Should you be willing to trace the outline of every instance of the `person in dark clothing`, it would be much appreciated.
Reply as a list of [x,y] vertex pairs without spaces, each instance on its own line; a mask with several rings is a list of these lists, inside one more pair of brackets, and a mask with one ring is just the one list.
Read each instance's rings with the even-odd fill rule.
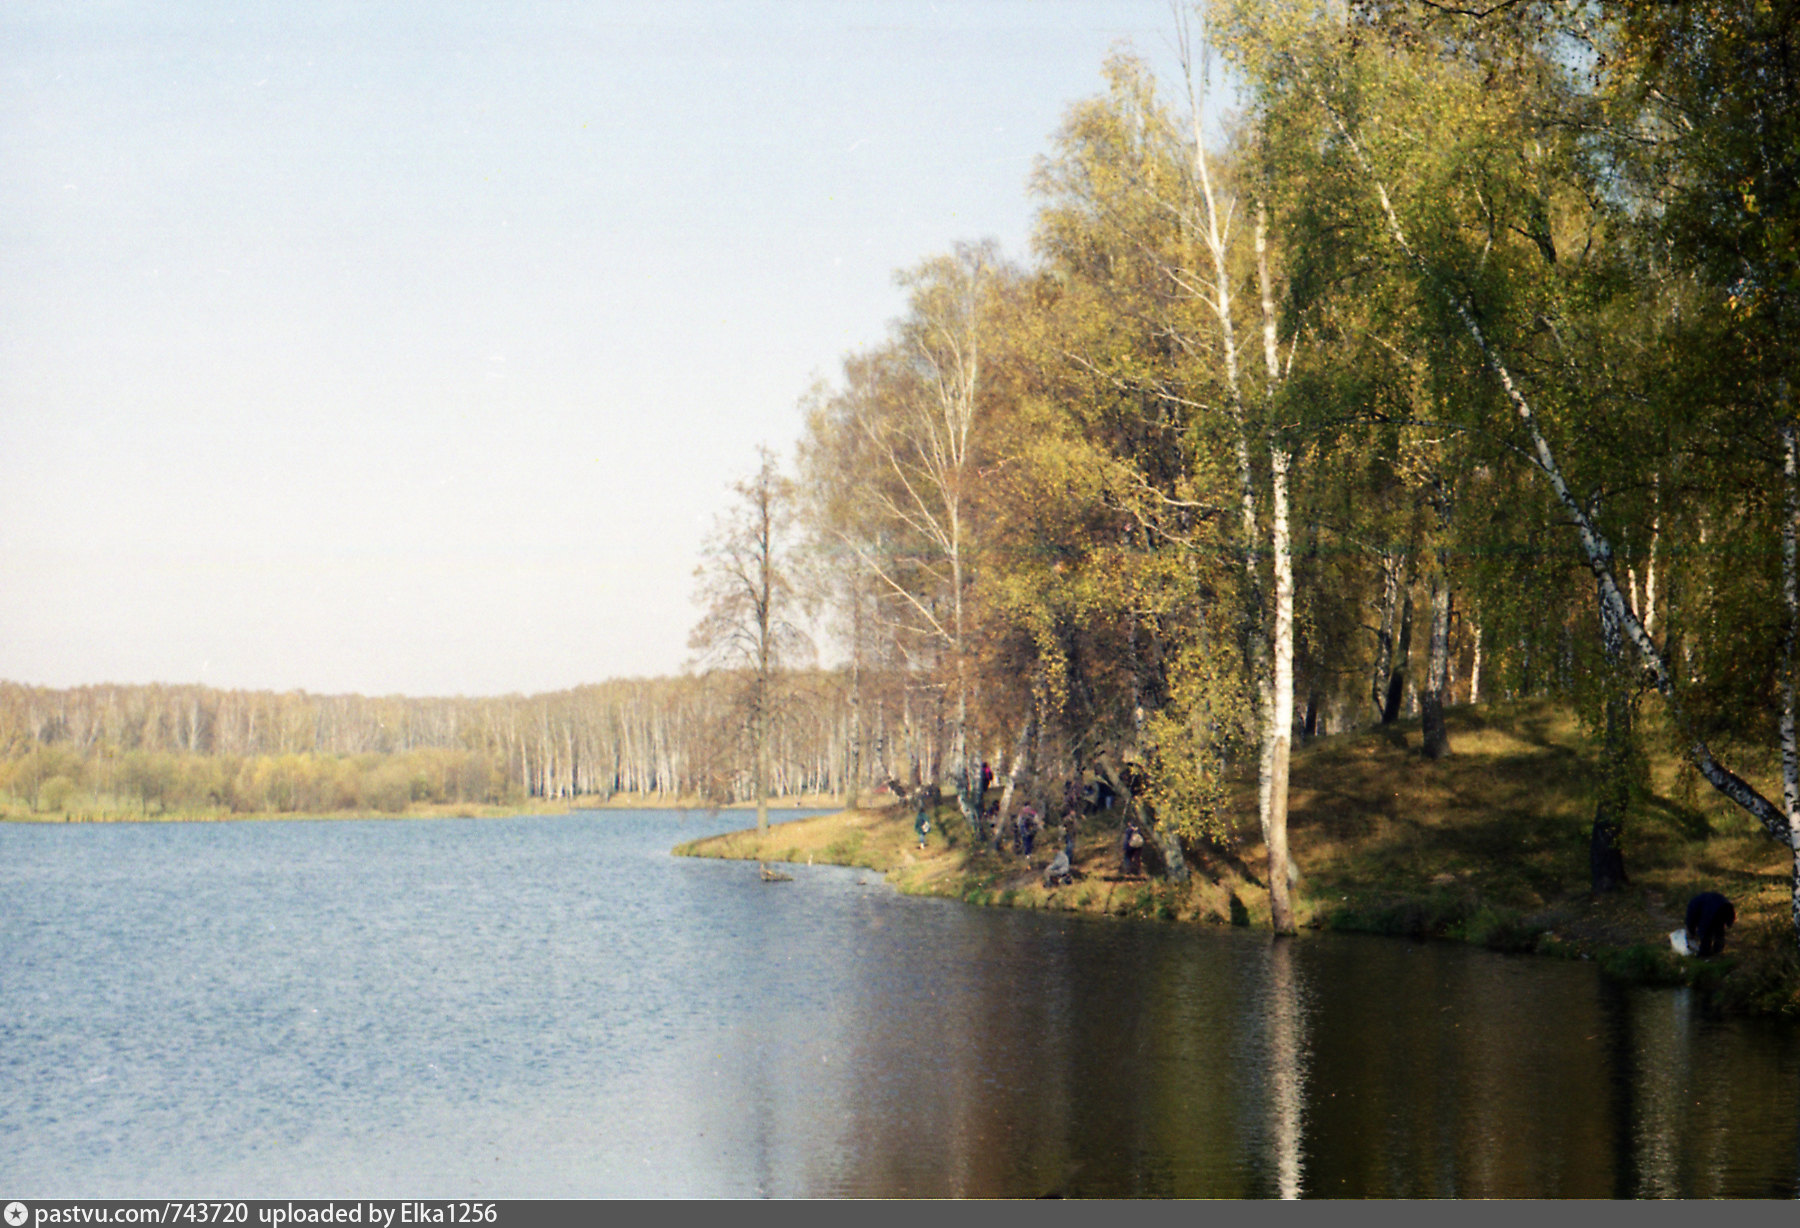
[[1723,951],[1726,929],[1735,924],[1735,908],[1726,897],[1717,892],[1704,892],[1694,896],[1688,903],[1685,920],[1686,938],[1690,953],[1706,959]]
[[995,821],[995,831],[994,852],[1003,854],[1009,844],[1013,846],[1013,851],[1017,853],[1017,836],[1016,817],[1009,816],[1003,820]]
[[985,812],[986,800],[986,794],[994,779],[994,774],[988,762],[984,761],[980,765],[978,781],[979,785],[977,796],[977,809]]
[[1042,827],[1042,822],[1038,812],[1034,806],[1027,804],[1020,812],[1018,824],[1020,852],[1027,858],[1031,856],[1036,835]]
[[1125,825],[1122,842],[1125,870],[1128,875],[1137,876],[1143,873],[1142,860],[1145,837],[1136,819],[1130,819]]

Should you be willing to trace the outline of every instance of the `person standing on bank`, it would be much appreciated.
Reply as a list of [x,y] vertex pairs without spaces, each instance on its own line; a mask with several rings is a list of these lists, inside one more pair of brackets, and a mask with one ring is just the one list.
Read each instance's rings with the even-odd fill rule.
[[1027,804],[1020,812],[1018,825],[1020,853],[1028,859],[1032,854],[1035,837],[1043,825],[1035,805]]
[[1143,875],[1142,857],[1145,840],[1137,821],[1134,817],[1126,822],[1122,842],[1125,873],[1131,876]]

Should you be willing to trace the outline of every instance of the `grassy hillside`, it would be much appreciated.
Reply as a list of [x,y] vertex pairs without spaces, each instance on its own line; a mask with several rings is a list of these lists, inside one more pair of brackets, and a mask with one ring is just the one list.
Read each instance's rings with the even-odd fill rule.
[[[1417,723],[1317,740],[1295,756],[1290,841],[1302,874],[1296,902],[1303,926],[1465,940],[1499,949],[1598,959],[1609,972],[1632,980],[1699,983],[1722,1007],[1800,1014],[1789,912],[1792,856],[1669,756],[1651,759],[1648,790],[1635,800],[1624,839],[1629,886],[1599,899],[1588,892],[1588,838],[1594,803],[1593,742],[1566,710],[1548,702],[1499,708],[1466,708],[1450,713],[1453,756],[1435,764],[1420,757]],[[890,806],[774,825],[765,840],[743,831],[681,846],[684,855],[848,864],[885,871],[900,890],[987,903],[1227,924],[1267,925],[1264,854],[1254,815],[1254,785],[1247,781],[1238,792],[1239,823],[1233,846],[1191,849],[1194,873],[1184,886],[1122,875],[1116,816],[1086,819],[1078,844],[1075,885],[1046,889],[1039,877],[1056,844],[1048,839],[1031,862],[972,847],[953,805],[942,807],[926,850],[916,848],[910,810]],[[1665,935],[1680,926],[1687,898],[1711,888],[1733,899],[1740,915],[1725,958],[1705,965],[1673,956]]]

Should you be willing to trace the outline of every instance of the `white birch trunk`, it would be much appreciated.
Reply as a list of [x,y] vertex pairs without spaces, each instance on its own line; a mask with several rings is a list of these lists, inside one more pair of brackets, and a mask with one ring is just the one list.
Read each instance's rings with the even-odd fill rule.
[[1429,644],[1425,687],[1420,696],[1422,720],[1422,749],[1425,756],[1435,760],[1448,756],[1450,751],[1443,713],[1447,690],[1450,595],[1449,579],[1444,552],[1439,550],[1432,582],[1432,624]]
[[1268,719],[1273,735],[1268,835],[1269,872],[1272,926],[1276,933],[1292,933],[1295,925],[1289,889],[1291,871],[1287,843],[1288,789],[1293,717],[1293,585],[1289,547],[1287,488],[1289,455],[1278,447],[1271,449],[1275,602],[1273,708]]
[[1256,546],[1258,538],[1254,480],[1233,315],[1231,281],[1228,259],[1229,207],[1222,216],[1204,147],[1204,96],[1196,82],[1185,25],[1181,29],[1183,61],[1189,87],[1193,170],[1204,212],[1200,228],[1213,265],[1212,295],[1208,305],[1218,322],[1232,416],[1237,435],[1234,447],[1240,485],[1248,670],[1258,693],[1258,714],[1261,721],[1259,769],[1259,820],[1266,845],[1269,841],[1277,751],[1273,709],[1276,699],[1268,668],[1268,650],[1262,627],[1262,605]]
[[1022,786],[1028,770],[1028,763],[1036,736],[1038,722],[1035,701],[1032,714],[1021,729],[1003,786],[998,815],[997,827],[1002,827],[1011,813],[1015,795]]
[[1473,631],[1473,655],[1470,679],[1469,700],[1470,705],[1479,703],[1480,697],[1482,654],[1482,629],[1479,623],[1475,623]]
[[[1294,872],[1288,851],[1287,826],[1293,718],[1294,595],[1288,501],[1290,453],[1278,444],[1271,444],[1272,548],[1274,574],[1273,707],[1267,719],[1272,741],[1268,776],[1267,841],[1273,930],[1277,933],[1292,933],[1296,926],[1289,892]],[[1261,300],[1265,366],[1265,400],[1272,416],[1276,392],[1281,379],[1274,300],[1268,255],[1266,206],[1258,202],[1254,242]]]
[[[1630,608],[1615,577],[1611,547],[1580,501],[1573,496],[1530,404],[1496,347],[1487,339],[1467,302],[1446,286],[1440,290],[1495,377],[1529,439],[1535,463],[1573,523],[1586,560],[1597,581],[1602,603],[1619,625],[1667,703],[1677,728],[1687,740],[1689,758],[1711,785],[1756,819],[1770,836],[1790,845],[1795,837],[1786,813],[1733,771],[1718,762],[1685,713],[1673,675],[1662,652]],[[1410,244],[1383,182],[1374,171],[1361,146],[1321,91],[1316,94],[1374,187],[1392,238],[1403,254],[1431,281],[1431,269]]]

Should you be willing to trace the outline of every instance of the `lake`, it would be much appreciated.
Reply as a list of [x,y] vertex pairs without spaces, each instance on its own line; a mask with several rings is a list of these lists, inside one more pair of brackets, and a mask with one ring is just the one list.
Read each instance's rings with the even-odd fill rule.
[[1588,965],[1375,938],[1311,935],[1278,943],[1259,933],[990,909],[898,896],[871,873],[795,866],[793,883],[763,884],[753,864],[671,858],[674,843],[745,824],[744,813],[602,812],[506,819],[0,826],[0,1192],[7,1197],[1112,1196],[1794,1196],[1800,1187],[1800,1031],[1787,1024],[1706,1019],[1681,991],[1619,987]]

